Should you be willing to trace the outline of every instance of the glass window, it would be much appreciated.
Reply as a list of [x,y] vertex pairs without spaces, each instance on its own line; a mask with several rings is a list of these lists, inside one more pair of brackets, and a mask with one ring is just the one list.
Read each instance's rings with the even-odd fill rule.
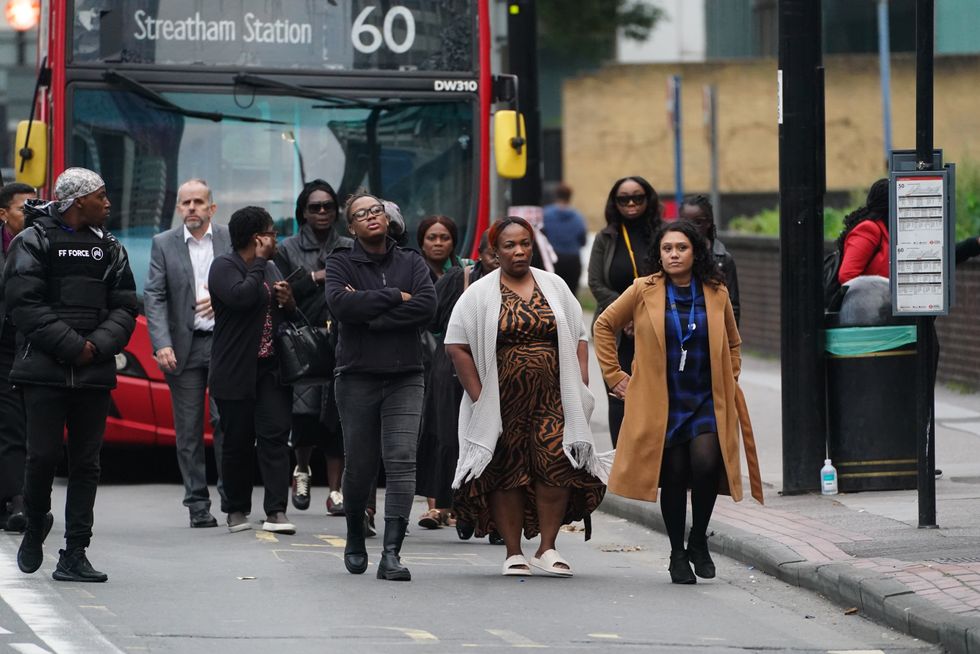
[[305,180],[324,178],[337,189],[341,201],[360,186],[400,205],[407,224],[410,245],[415,247],[414,233],[421,219],[436,212],[450,216],[460,225],[460,252],[470,246],[475,215],[474,189],[475,172],[474,105],[471,101],[390,103],[375,107],[337,107],[323,101],[274,96],[222,93],[165,93],[165,97],[182,110],[225,113],[223,120],[189,117],[123,90],[77,89],[72,93],[67,164],[93,168],[105,178],[112,206],[109,228],[127,246],[140,290],[148,268],[151,236],[181,223],[175,213],[176,191],[182,181],[197,177],[208,180],[218,206],[215,221],[225,224],[234,210],[251,204],[266,207],[282,235],[294,232],[295,199]]

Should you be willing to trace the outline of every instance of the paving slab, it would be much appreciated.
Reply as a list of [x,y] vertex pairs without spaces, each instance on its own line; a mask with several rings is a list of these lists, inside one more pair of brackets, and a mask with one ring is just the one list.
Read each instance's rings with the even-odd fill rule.
[[[936,463],[943,473],[936,482],[937,529],[917,529],[917,494],[915,490],[853,493],[827,497],[818,494],[782,495],[782,452],[780,376],[778,360],[744,356],[742,382],[755,428],[765,493],[765,507],[749,499],[737,503],[720,496],[709,528],[711,549],[792,584],[809,589],[905,633],[941,645],[955,654],[980,654],[980,428],[980,394],[965,395],[940,386],[937,390],[937,430]],[[609,494],[600,509],[665,533],[659,506]],[[593,375],[594,394],[600,399],[592,422],[597,434],[607,435],[605,395],[597,369]]]

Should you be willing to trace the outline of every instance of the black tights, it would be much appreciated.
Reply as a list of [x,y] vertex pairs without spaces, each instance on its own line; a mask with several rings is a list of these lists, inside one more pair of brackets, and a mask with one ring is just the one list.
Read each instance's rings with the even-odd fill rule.
[[689,442],[664,449],[660,475],[661,487],[661,509],[672,550],[684,549],[684,532],[686,520],[687,488],[691,487],[692,513],[692,537],[701,538],[705,536],[718,492],[719,476],[722,460],[719,442],[717,433],[707,432],[699,435]]

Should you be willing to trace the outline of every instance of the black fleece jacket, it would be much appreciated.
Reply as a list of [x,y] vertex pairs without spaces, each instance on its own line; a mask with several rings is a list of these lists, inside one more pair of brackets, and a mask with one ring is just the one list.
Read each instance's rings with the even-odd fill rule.
[[[358,241],[350,247],[336,249],[326,260],[325,296],[329,311],[340,324],[336,374],[354,373],[377,374],[398,374],[424,371],[419,331],[431,321],[436,309],[436,296],[427,265],[417,252],[399,247],[389,239],[384,257],[371,258]],[[407,301],[402,300],[402,290],[413,296]]]

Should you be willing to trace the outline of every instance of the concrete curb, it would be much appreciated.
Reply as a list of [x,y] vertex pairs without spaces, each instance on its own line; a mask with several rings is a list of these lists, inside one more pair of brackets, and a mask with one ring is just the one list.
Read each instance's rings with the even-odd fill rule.
[[[813,591],[842,606],[859,608],[863,614],[892,628],[925,641],[940,644],[951,654],[980,654],[980,618],[959,615],[945,610],[925,599],[895,579],[855,568],[848,562],[815,563],[808,561],[786,546],[766,538],[715,521],[712,526],[711,550],[748,564],[789,584]],[[659,508],[655,504],[625,498],[607,493],[599,510],[666,534]]]

